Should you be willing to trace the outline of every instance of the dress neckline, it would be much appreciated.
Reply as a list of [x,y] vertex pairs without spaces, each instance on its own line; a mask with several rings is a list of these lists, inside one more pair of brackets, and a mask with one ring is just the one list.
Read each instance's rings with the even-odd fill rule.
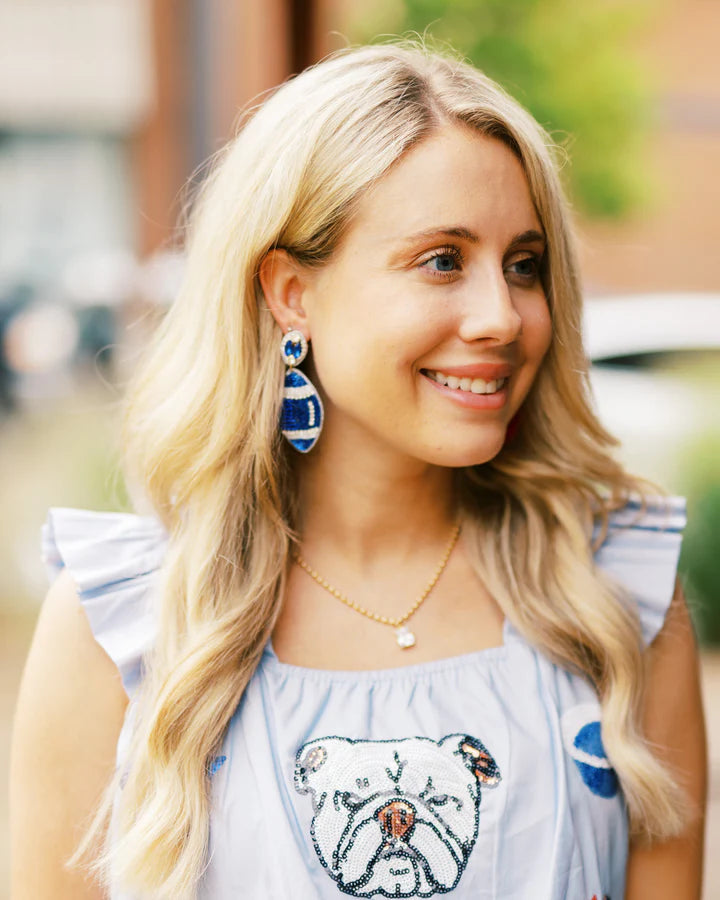
[[297,665],[280,661],[269,638],[265,646],[261,664],[288,677],[297,677],[315,680],[343,682],[387,681],[422,678],[436,673],[468,666],[489,660],[500,659],[507,655],[510,644],[519,637],[505,617],[502,630],[503,640],[499,645],[465,653],[419,663],[376,669],[349,670],[316,668]]

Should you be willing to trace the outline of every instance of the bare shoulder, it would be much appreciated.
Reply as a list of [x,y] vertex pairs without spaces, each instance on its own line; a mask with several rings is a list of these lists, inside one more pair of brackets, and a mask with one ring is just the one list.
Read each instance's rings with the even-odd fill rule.
[[72,852],[114,770],[116,746],[128,701],[117,668],[94,638],[71,577],[63,572],[50,590],[41,610],[22,677],[13,726],[10,772],[11,861],[11,900],[75,898],[79,900],[96,900],[104,895],[77,875],[66,872],[61,864]]
[[707,800],[707,744],[700,681],[698,648],[681,585],[677,580],[673,598],[663,627],[648,651],[648,690],[644,701],[643,720],[645,734],[658,754],[676,775],[678,781],[686,790],[696,815],[683,834],[675,839],[646,846],[632,846],[628,866],[627,900],[641,900],[646,897],[697,900],[701,894],[705,808]]

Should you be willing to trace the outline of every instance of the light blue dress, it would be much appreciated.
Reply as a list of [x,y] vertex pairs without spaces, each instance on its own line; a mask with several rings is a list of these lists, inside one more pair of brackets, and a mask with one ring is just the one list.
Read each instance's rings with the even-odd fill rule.
[[[209,861],[198,892],[202,900],[311,900],[343,897],[433,897],[448,893],[454,898],[514,900],[622,900],[629,835],[624,801],[602,745],[598,699],[588,682],[550,662],[506,622],[502,646],[442,660],[380,671],[350,672],[316,670],[280,663],[269,644],[227,731],[222,749],[211,766],[212,808]],[[154,518],[54,508],[43,530],[44,557],[53,574],[66,566],[74,578],[95,637],[117,665],[131,701],[143,676],[142,659],[154,641],[154,579],[163,559],[167,536]],[[672,596],[685,516],[685,498],[673,497],[667,515],[655,504],[637,524],[634,504],[612,515],[610,534],[596,555],[596,564],[632,591],[646,644],[659,632]],[[119,757],[127,739],[129,713],[118,743]],[[130,900],[116,889],[112,900]]]

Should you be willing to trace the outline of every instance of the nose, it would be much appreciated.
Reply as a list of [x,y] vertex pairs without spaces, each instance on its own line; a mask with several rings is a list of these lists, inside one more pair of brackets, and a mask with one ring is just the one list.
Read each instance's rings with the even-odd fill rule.
[[467,285],[467,293],[458,332],[464,342],[473,342],[482,339],[494,344],[508,344],[518,339],[522,332],[522,317],[513,301],[512,293],[502,271],[496,272],[484,272],[483,279]]
[[395,839],[403,839],[413,827],[415,818],[415,811],[409,803],[401,800],[394,800],[378,811],[376,816],[385,835]]

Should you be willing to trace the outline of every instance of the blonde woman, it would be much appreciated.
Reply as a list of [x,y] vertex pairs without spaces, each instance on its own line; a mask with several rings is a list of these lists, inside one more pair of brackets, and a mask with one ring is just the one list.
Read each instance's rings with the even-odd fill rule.
[[289,82],[252,114],[220,157],[191,215],[185,281],[128,396],[126,437],[127,471],[145,515],[52,510],[45,531],[46,560],[58,575],[42,611],[23,680],[15,727],[12,768],[13,899],[192,898],[480,897],[577,899],[699,898],[706,760],[695,645],[676,571],[685,504],[624,471],[610,453],[615,442],[592,413],[580,328],[581,301],[569,223],[547,135],[517,103],[471,66],[404,43],[343,51]]

